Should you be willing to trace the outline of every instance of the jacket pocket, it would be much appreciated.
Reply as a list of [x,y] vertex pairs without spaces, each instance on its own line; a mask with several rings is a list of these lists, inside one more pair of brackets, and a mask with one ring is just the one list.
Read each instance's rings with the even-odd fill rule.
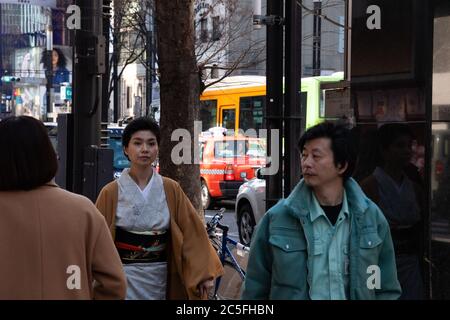
[[376,232],[372,232],[368,233],[362,233],[360,239],[360,248],[367,249],[371,249],[375,248],[381,244],[382,243],[382,239],[380,238]]
[[271,235],[269,241],[273,255],[272,270],[272,280],[274,285],[283,286],[294,287],[298,290],[306,290],[307,284],[307,257],[308,257],[306,240],[300,235],[296,237],[277,235]]
[[299,237],[290,237],[278,235],[273,235],[271,236],[270,237],[269,242],[274,246],[286,252],[293,252],[297,251],[306,250],[307,249],[306,240]]
[[360,259],[362,271],[365,277],[366,276],[367,268],[373,265],[377,266],[379,263],[379,256],[381,249],[382,240],[379,236],[377,232],[370,232],[368,233],[363,233],[360,235],[359,248]]

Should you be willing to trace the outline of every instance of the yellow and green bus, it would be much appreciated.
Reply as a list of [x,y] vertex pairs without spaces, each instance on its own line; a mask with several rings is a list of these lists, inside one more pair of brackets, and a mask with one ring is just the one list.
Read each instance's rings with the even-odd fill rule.
[[[205,90],[200,98],[200,108],[199,112],[203,130],[204,131],[212,127],[222,127],[236,132],[240,129],[244,131],[251,129],[260,130],[263,126],[266,92],[266,76],[234,76],[228,77],[217,83],[212,85]],[[340,83],[343,79],[343,72],[338,72],[328,76],[321,76],[301,78],[301,95],[302,105],[306,105],[306,128],[328,119],[326,115],[323,94],[325,85],[327,89],[333,88],[334,83],[338,89]]]

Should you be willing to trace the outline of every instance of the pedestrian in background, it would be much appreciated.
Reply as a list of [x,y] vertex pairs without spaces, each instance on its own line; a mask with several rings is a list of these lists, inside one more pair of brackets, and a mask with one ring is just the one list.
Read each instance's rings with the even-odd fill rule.
[[102,189],[95,204],[106,218],[124,266],[128,282],[127,299],[206,299],[208,291],[213,287],[215,278],[224,272],[217,254],[210,243],[205,227],[188,199],[177,182],[162,176],[153,168],[152,163],[157,159],[160,141],[160,130],[158,124],[149,118],[142,117],[131,121],[124,130],[122,139],[124,152],[131,164],[130,169],[124,169],[119,179],[110,183]]
[[356,151],[350,130],[344,126],[331,123],[322,123],[311,128],[300,138],[298,146],[301,153],[301,167],[303,178],[287,198],[280,201],[268,211],[260,222],[252,241],[246,276],[243,288],[242,299],[312,299],[316,300],[397,299],[401,292],[397,277],[393,247],[388,224],[380,209],[366,197],[358,185],[351,177],[356,161]]
[[104,218],[87,198],[66,191],[58,187],[53,181],[57,168],[57,160],[55,152],[47,134],[47,130],[41,122],[31,117],[22,116],[8,118],[0,122],[0,198],[0,299],[124,299],[126,289],[126,281],[122,266]]
[[425,205],[424,192],[421,186],[421,178],[416,167],[411,162],[413,154],[412,148],[414,137],[413,131],[407,124],[395,123],[389,123],[381,126],[378,130],[378,145],[372,145],[378,152],[377,166],[371,175],[361,181],[361,186],[367,196],[379,206],[389,223],[395,251],[398,277],[402,290],[401,300],[417,300],[425,298],[425,293],[422,268],[424,263],[423,256],[424,249],[422,244],[424,237],[423,213]]

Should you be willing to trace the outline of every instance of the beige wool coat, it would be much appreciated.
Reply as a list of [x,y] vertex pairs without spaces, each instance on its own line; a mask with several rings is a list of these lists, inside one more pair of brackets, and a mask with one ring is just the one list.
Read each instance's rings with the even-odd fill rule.
[[0,192],[0,299],[124,299],[126,292],[126,280],[121,262],[104,218],[89,199],[63,190],[52,182],[30,191]]
[[[178,183],[171,179],[162,176],[163,181],[163,185],[170,214],[170,236],[168,246],[168,260],[167,299],[206,299],[206,296],[201,296],[197,286],[203,281],[216,278],[223,274],[223,268],[217,254],[210,243],[205,227],[196,212],[196,211]],[[118,185],[115,180],[103,188],[96,202],[96,206],[105,217],[113,237],[115,234],[115,222],[118,197]]]

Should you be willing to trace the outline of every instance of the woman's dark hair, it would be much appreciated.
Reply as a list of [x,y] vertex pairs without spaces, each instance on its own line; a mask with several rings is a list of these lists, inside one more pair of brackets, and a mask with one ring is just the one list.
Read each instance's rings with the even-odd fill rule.
[[125,128],[122,137],[122,143],[123,147],[127,147],[130,141],[133,134],[139,131],[145,130],[146,131],[151,131],[155,136],[159,147],[160,143],[160,128],[158,124],[153,120],[147,117],[140,117],[131,121]]
[[55,151],[49,138],[45,127],[42,122],[31,117],[25,116],[21,116],[17,117],[13,116],[0,121],[0,148],[2,155],[0,158],[0,190],[4,191],[23,190],[30,190],[38,187],[50,181],[56,175],[57,167],[57,160]]
[[354,138],[351,130],[347,128],[347,126],[330,122],[324,122],[310,128],[299,138],[298,146],[301,153],[305,144],[311,140],[321,138],[329,138],[331,141],[331,147],[334,157],[334,162],[336,166],[344,166],[345,164],[349,165],[343,175],[344,180],[348,179],[352,174],[355,167],[357,155],[357,150]]
[[[57,52],[58,56],[58,60],[57,65],[59,68],[66,68],[67,62],[66,58],[63,52],[58,48],[53,48],[53,51]],[[42,54],[41,58],[41,62],[44,66],[45,68],[46,64],[46,51],[43,51]]]

